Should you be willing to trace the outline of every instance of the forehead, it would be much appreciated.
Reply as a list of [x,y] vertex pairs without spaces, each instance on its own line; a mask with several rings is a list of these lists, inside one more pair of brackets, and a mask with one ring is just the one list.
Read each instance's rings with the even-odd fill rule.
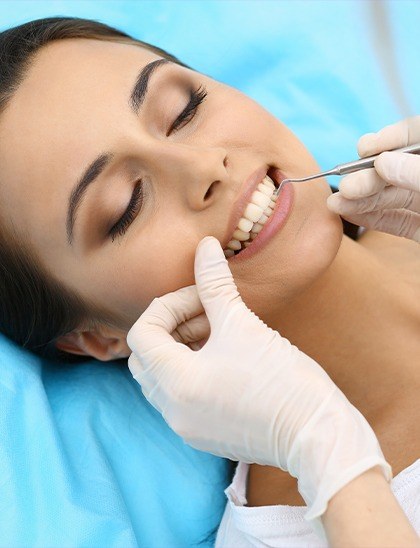
[[[19,231],[30,235],[32,239],[46,238],[45,224],[49,223],[57,227],[57,221],[64,226],[68,195],[86,165],[103,150],[111,149],[117,133],[123,131],[124,121],[122,117],[130,117],[128,98],[135,79],[140,69],[150,61],[160,57],[146,49],[132,45],[83,39],[68,39],[50,43],[39,50],[23,80],[0,119],[0,160],[2,167],[0,179],[0,212],[2,216],[8,212],[19,212],[19,222],[12,216],[12,220]],[[51,239],[47,244],[53,246]]]
[[[29,141],[31,150],[37,151],[37,143],[42,145],[47,134],[49,140],[54,139],[48,144],[53,146],[55,142],[77,144],[80,134],[76,136],[74,132],[77,127],[90,135],[89,114],[96,121],[95,115],[112,111],[111,106],[121,105],[123,109],[127,104],[126,99],[138,70],[150,60],[158,57],[143,48],[124,44],[86,40],[72,40],[55,41],[40,50],[0,120],[0,129],[9,130],[8,139],[11,143],[14,135],[21,146],[25,145],[25,135],[32,137]],[[107,105],[107,99],[112,103]]]

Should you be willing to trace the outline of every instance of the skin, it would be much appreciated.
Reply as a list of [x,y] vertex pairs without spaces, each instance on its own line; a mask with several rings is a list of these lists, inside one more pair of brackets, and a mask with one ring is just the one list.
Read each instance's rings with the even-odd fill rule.
[[[261,165],[279,167],[289,178],[315,173],[320,167],[301,143],[287,127],[246,95],[211,78],[176,65],[159,69],[149,84],[152,93],[137,117],[126,103],[139,69],[159,56],[135,46],[79,39],[52,43],[41,50],[0,121],[0,159],[4,184],[0,184],[0,214],[35,248],[40,260],[58,280],[114,317],[113,326],[102,324],[88,331],[84,325],[59,341],[58,346],[66,351],[90,355],[104,361],[131,355],[125,340],[127,332],[154,297],[194,283],[193,268],[196,245],[206,234],[223,239],[230,212],[245,179]],[[385,455],[395,474],[418,458],[420,444],[416,435],[419,413],[420,369],[415,367],[420,351],[419,331],[420,253],[416,243],[383,234],[368,232],[357,243],[343,235],[341,219],[326,208],[326,198],[331,192],[325,179],[295,185],[295,205],[286,223],[265,248],[248,260],[232,264],[231,269],[244,302],[268,324],[317,361],[373,426]],[[280,470],[251,465],[247,495],[249,504],[303,504],[294,479]],[[120,162],[91,187],[78,216],[74,247],[67,245],[65,225],[68,196],[83,170],[98,154],[108,149],[116,153]],[[136,179],[144,178],[144,206],[125,235],[112,242],[104,233],[125,211]],[[189,89],[203,84],[209,93],[193,120],[168,137],[166,131],[188,102]]]

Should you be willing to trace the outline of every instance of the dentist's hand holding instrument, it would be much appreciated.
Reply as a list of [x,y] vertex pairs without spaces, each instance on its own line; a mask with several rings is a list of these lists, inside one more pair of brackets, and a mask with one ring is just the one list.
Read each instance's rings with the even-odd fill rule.
[[[324,513],[331,498],[348,483],[364,472],[378,466],[388,482],[392,479],[391,468],[384,458],[375,434],[366,420],[337,387],[319,364],[261,321],[242,301],[220,244],[214,237],[206,237],[198,244],[195,260],[195,286],[189,286],[155,299],[128,332],[127,341],[132,351],[128,362],[131,373],[139,383],[146,398],[163,416],[172,429],[193,447],[235,460],[274,466],[286,471],[298,479],[298,489],[308,506],[306,520],[311,520],[316,531],[323,536],[321,523],[318,518]],[[208,338],[207,342],[196,352],[182,343]],[[194,322],[190,318],[199,318],[203,308],[209,322]]]
[[346,176],[341,180],[338,192],[328,197],[327,204],[329,209],[337,213],[350,222],[371,229],[377,230],[404,237],[420,242],[420,157],[415,155],[393,150],[398,148],[420,143],[420,116],[416,116],[385,127],[377,133],[363,134],[358,143],[358,152],[361,157],[380,154],[374,162],[374,169],[363,170]]

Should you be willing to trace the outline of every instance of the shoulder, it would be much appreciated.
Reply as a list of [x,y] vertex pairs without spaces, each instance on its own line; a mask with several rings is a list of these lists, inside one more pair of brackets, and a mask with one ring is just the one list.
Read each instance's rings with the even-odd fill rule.
[[[216,548],[228,546],[247,547],[256,545],[256,538],[261,544],[273,546],[284,546],[288,545],[305,546],[319,545],[319,540],[304,517],[307,510],[306,506],[300,501],[289,500],[284,494],[276,500],[267,500],[259,502],[253,506],[249,500],[249,475],[259,471],[272,479],[266,486],[270,487],[273,477],[270,468],[253,464],[249,465],[240,462],[237,469],[232,483],[225,492],[229,498],[216,539]],[[391,489],[415,530],[420,535],[420,458],[397,474],[391,481]]]

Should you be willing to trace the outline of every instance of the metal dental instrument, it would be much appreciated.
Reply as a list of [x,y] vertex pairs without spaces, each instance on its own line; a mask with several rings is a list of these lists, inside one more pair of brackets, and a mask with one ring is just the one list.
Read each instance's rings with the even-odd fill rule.
[[[365,169],[372,168],[375,160],[379,155],[379,154],[346,163],[340,164],[330,170],[306,177],[294,179],[284,179],[280,184],[278,188],[274,191],[274,195],[278,196],[283,185],[288,182],[303,182],[322,177],[332,175],[343,175]],[[415,154],[420,154],[420,142],[406,147],[391,150],[394,151],[405,152]]]

